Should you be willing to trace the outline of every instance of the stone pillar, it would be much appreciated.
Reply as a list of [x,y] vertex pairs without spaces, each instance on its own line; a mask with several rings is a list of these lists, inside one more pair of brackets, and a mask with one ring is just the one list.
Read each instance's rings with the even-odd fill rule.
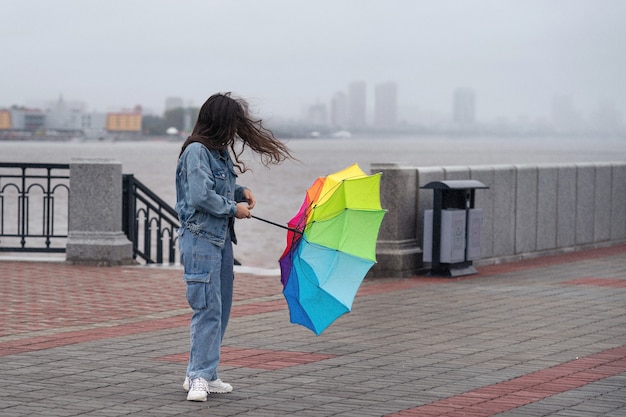
[[415,168],[403,167],[397,164],[384,164],[371,164],[371,173],[382,172],[381,181],[381,206],[388,211],[383,220],[378,237],[376,254],[378,262],[372,268],[369,275],[373,277],[408,277],[417,274],[421,263],[421,249],[416,237],[417,227],[417,172]]
[[109,159],[73,159],[70,163],[70,185],[68,231],[68,239],[66,249],[66,258],[68,262],[75,264],[83,264],[105,266],[128,264],[134,263],[132,255],[132,245],[122,230],[122,166],[120,162]]

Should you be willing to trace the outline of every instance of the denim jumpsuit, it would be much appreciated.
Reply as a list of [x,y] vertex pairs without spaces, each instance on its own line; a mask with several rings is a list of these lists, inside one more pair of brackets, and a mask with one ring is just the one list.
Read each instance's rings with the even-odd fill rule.
[[183,278],[186,284],[186,298],[193,311],[190,327],[190,357],[186,375],[192,379],[201,377],[208,381],[217,379],[221,345],[228,322],[232,305],[234,275],[233,270],[234,262],[232,244],[237,242],[233,227],[237,202],[245,201],[243,194],[245,188],[236,184],[236,176],[228,151],[210,150],[199,142],[189,144],[179,159],[176,171],[176,190],[177,198],[176,209],[181,224],[179,231],[179,245],[184,272]]

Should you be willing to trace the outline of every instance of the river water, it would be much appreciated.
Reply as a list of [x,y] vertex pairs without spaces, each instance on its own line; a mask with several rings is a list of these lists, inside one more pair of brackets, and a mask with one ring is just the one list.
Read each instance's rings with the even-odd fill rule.
[[[444,166],[496,164],[523,164],[626,161],[626,138],[605,139],[501,138],[450,138],[425,136],[412,138],[407,137],[330,139],[293,139],[286,143],[298,161],[288,161],[267,170],[254,155],[244,154],[244,159],[252,170],[240,175],[238,182],[252,189],[257,200],[253,214],[285,225],[299,208],[306,190],[316,178],[339,170],[356,162],[368,174],[372,163],[399,163],[415,166]],[[0,162],[25,162],[70,163],[72,158],[113,158],[122,163],[124,173],[131,173],[174,207],[175,201],[175,169],[181,143],[164,138],[144,141],[105,142],[24,142],[0,141]],[[235,257],[247,267],[275,270],[285,244],[284,229],[253,219],[237,220],[236,229],[240,243],[235,247]]]

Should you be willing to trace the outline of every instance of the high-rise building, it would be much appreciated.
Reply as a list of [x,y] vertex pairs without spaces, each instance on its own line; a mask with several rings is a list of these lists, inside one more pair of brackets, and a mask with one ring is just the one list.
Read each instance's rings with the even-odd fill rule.
[[349,127],[358,128],[366,126],[367,103],[366,98],[366,83],[362,81],[351,83],[348,88],[348,121]]
[[184,108],[184,103],[182,98],[178,97],[167,97],[165,103],[165,111],[174,110],[172,109],[180,108]]
[[458,88],[454,91],[453,104],[453,123],[459,126],[469,126],[474,125],[476,120],[475,115],[476,108],[475,107],[475,94],[474,90],[467,88]]
[[308,108],[307,117],[309,123],[314,126],[321,126],[326,125],[327,121],[327,114],[326,105],[318,102],[317,104],[313,105]]
[[612,132],[623,130],[624,126],[622,114],[618,110],[613,101],[605,99],[599,102],[597,107],[590,117],[590,123],[592,128],[597,131]]
[[337,92],[332,96],[331,103],[330,122],[333,127],[342,128],[346,128],[348,124],[348,100],[347,95],[343,92]]
[[571,98],[567,96],[555,96],[552,101],[551,117],[554,128],[559,131],[574,131],[580,129],[582,126],[582,117],[579,111],[575,107]]
[[398,111],[397,96],[397,84],[394,82],[387,82],[376,85],[375,90],[374,115],[374,124],[377,126],[390,127],[397,124],[397,115]]

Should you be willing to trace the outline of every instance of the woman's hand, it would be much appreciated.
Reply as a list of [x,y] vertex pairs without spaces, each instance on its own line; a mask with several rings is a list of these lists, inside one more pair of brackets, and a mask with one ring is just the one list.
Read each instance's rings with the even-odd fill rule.
[[250,218],[251,217],[251,213],[248,205],[249,204],[241,202],[243,203],[237,203],[236,211],[235,216],[238,219]]
[[248,207],[246,207],[250,210],[253,209],[256,203],[256,201],[253,194],[251,190],[247,189],[243,189],[243,195],[248,205]]
[[250,210],[255,206],[256,201],[252,192],[248,189],[244,189],[243,193],[244,199],[245,197],[246,202],[241,202],[237,204],[237,209],[235,217],[239,219],[247,218],[251,218],[251,214]]

